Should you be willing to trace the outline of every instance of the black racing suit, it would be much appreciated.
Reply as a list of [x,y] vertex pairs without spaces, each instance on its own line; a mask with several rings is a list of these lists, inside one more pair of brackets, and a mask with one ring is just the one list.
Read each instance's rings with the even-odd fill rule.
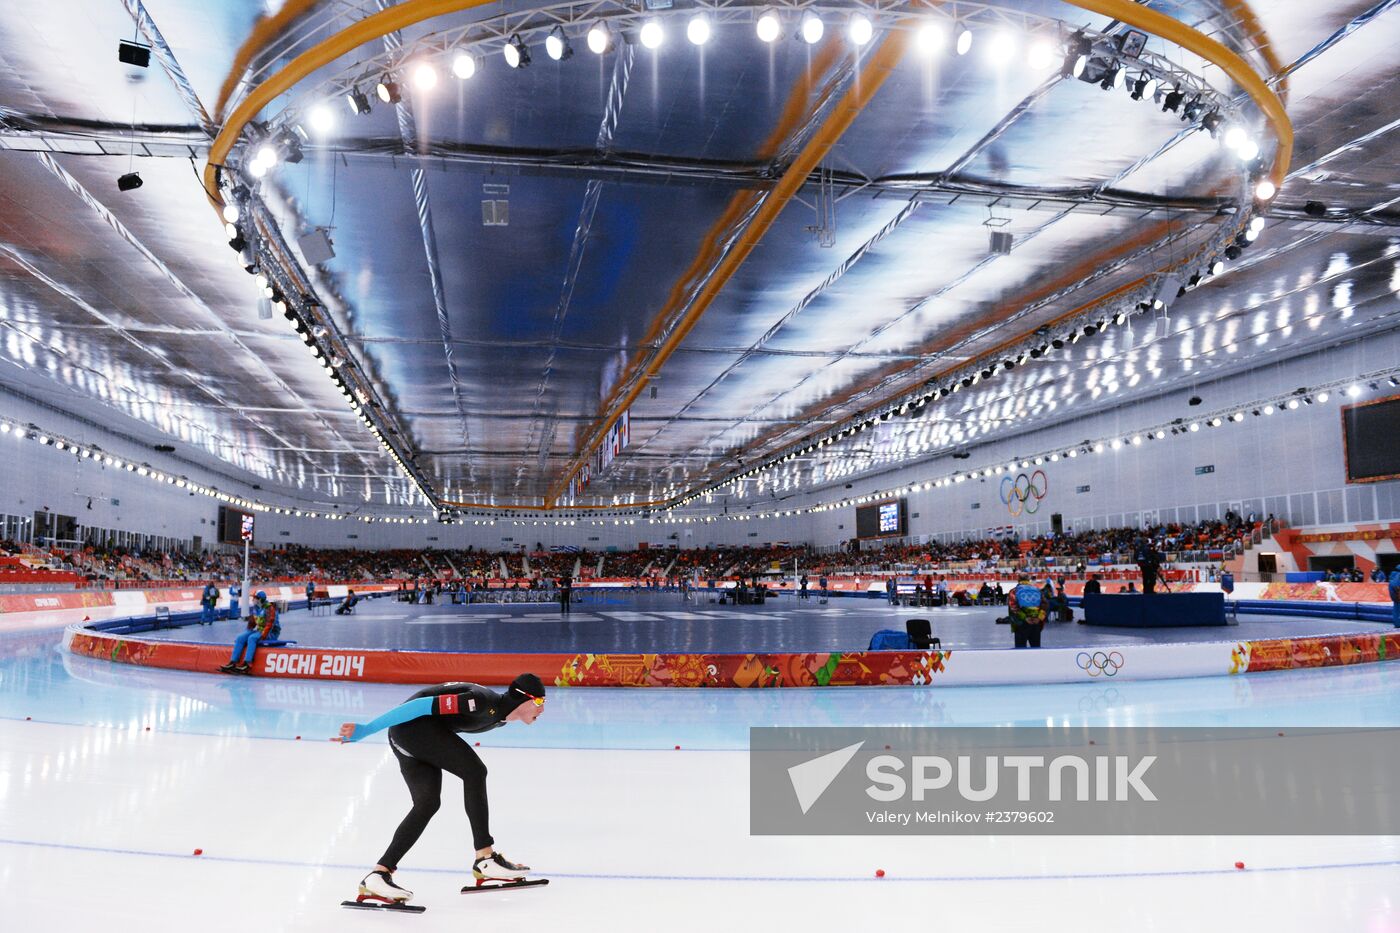
[[483,733],[502,726],[512,707],[507,707],[503,696],[483,686],[467,683],[447,683],[421,690],[408,699],[459,694],[458,713],[426,716],[390,727],[388,739],[412,798],[412,807],[397,829],[389,846],[379,861],[388,871],[396,870],[399,861],[417,841],[439,807],[443,772],[448,772],[462,779],[464,787],[464,806],[472,828],[474,850],[492,846],[486,786],[487,768],[470,745],[456,733]]

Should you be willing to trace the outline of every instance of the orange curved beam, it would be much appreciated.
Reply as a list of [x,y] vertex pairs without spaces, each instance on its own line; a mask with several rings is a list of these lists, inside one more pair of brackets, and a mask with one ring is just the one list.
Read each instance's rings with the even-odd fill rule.
[[[274,99],[317,70],[359,46],[393,32],[434,17],[486,5],[493,0],[408,0],[359,21],[307,50],[249,92],[225,122],[211,146],[204,174],[205,187],[216,210],[223,205],[217,187],[217,170],[248,123]],[[1223,45],[1171,17],[1128,0],[1066,0],[1082,9],[1108,16],[1178,44],[1222,68],[1254,100],[1275,133],[1278,143],[1270,178],[1281,188],[1292,158],[1293,128],[1281,101],[1244,60]],[[763,206],[777,205],[762,224],[764,208],[746,236],[724,263],[731,265],[726,281],[776,218],[776,211],[796,192],[834,139],[819,149],[808,143]],[[606,432],[699,320],[697,314],[676,327],[647,368],[643,378],[620,406],[615,407],[556,488],[561,488]],[[839,136],[888,74],[888,70],[877,75],[869,91],[858,88],[849,93],[818,137],[824,136],[828,126]],[[899,28],[881,47],[870,64],[892,52],[902,53],[906,41],[905,30]],[[697,298],[697,305],[707,306],[723,283],[716,274]],[[805,172],[799,175],[792,169],[805,164]],[[881,66],[889,70],[899,60]],[[246,52],[249,60],[256,50]]]
[[867,62],[827,119],[817,130],[790,164],[733,247],[722,259],[685,314],[668,335],[631,389],[612,407],[546,498],[550,504],[601,442],[608,431],[640,394],[699,321],[714,299],[737,271],[786,206],[806,182],[810,174],[869,102],[901,60],[908,42],[908,29],[893,30]]
[[258,21],[235,55],[231,68],[221,88],[215,105],[214,119],[223,120],[227,104],[242,75],[254,57],[300,17],[318,5],[322,0],[290,0],[274,15]]
[[[1127,0],[1067,0],[1072,4],[1154,33],[1192,51],[1222,68],[1256,101],[1274,129],[1279,142],[1270,176],[1280,188],[1291,160],[1293,134],[1291,123],[1279,99],[1246,62],[1223,45],[1170,17]],[[726,283],[757,242],[749,240],[752,232],[761,237],[771,223],[771,217],[760,226],[758,217],[731,254],[726,256],[687,315],[671,334],[647,366],[641,380],[618,404],[611,399],[604,407],[606,415],[547,498],[551,504],[581,465],[601,442],[605,434],[642,390],[703,313],[719,287]],[[760,212],[767,211],[785,182],[791,178],[791,167]],[[903,42],[904,30],[897,30],[882,47],[881,52],[897,37]],[[776,203],[779,209],[796,192],[795,188]],[[808,166],[814,168],[820,156]]]
[[[270,102],[316,70],[361,45],[433,17],[487,5],[494,0],[409,0],[359,21],[305,51],[250,92],[226,120],[210,148],[204,176],[205,186],[216,209],[223,205],[217,196],[216,169],[231,150],[245,126]],[[1171,17],[1128,0],[1066,0],[1080,8],[1108,16],[1179,44],[1222,68],[1258,104],[1275,133],[1279,144],[1270,178],[1281,187],[1291,160],[1293,140],[1292,125],[1280,100],[1244,60],[1218,42]],[[300,13],[303,0],[294,0],[288,6],[285,22],[280,14],[256,28],[254,38],[267,35]],[[239,61],[248,61],[256,52],[251,40],[239,51]]]
[[211,145],[204,173],[205,188],[216,211],[223,206],[218,192],[216,173],[246,127],[264,107],[318,69],[364,44],[431,18],[486,5],[495,0],[407,0],[400,4],[379,12],[355,23],[306,50],[249,92],[228,117]]
[[1222,0],[1223,5],[1239,21],[1249,38],[1255,42],[1258,51],[1274,76],[1279,80],[1277,85],[1280,99],[1286,102],[1288,95],[1288,80],[1284,63],[1279,59],[1272,46],[1271,41],[1256,14],[1245,0]]
[[1274,132],[1278,142],[1270,178],[1281,190],[1292,157],[1293,139],[1292,124],[1280,99],[1244,60],[1220,43],[1167,15],[1129,0],[1066,0],[1073,5],[1112,18],[1173,42],[1218,66],[1250,96],[1263,113]]

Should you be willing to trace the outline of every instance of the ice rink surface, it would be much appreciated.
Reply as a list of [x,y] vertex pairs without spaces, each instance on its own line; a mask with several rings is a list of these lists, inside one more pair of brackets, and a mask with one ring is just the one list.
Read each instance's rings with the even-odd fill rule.
[[409,802],[383,735],[346,747],[328,741],[343,720],[365,721],[403,699],[413,688],[225,677],[145,670],[65,655],[56,630],[0,636],[0,930],[268,930],[337,931],[511,929],[628,930],[1310,930],[1400,931],[1400,840],[1394,837],[829,837],[752,837],[748,834],[746,734],[750,725],[1351,725],[1400,726],[1400,665],[1174,681],[1032,687],[771,690],[553,690],[537,725],[513,724],[482,737],[481,753],[490,770],[492,829],[501,851],[553,880],[547,888],[461,897],[457,890],[469,880],[470,842],[455,779],[445,778],[442,809],[396,876],[429,910],[415,917],[353,912],[337,907],[379,855]]

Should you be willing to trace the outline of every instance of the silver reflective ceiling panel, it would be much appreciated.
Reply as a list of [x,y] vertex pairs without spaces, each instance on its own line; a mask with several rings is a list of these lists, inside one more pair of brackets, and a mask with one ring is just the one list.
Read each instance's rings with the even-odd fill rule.
[[[408,177],[412,158],[310,152],[302,165],[278,170],[275,182],[309,225],[329,225],[338,256],[325,267],[345,303],[349,335],[427,459],[429,474],[458,497],[538,497],[558,478],[621,374],[646,351],[643,339],[736,188],[659,176],[605,177],[557,344],[550,342],[588,176],[548,169],[491,171],[433,159],[424,161],[472,450],[463,451]],[[118,195],[124,159],[67,157],[60,160],[209,310],[192,302],[27,153],[0,155],[0,239],[30,264],[1,255],[5,353],[31,391],[37,371],[97,419],[118,411],[263,479],[352,501],[388,473],[376,447],[282,321],[259,322],[251,279],[236,265],[187,161],[138,159],[146,187]],[[1153,218],[962,202],[924,203],[824,290],[832,271],[897,215],[908,198],[864,192],[839,201],[834,246],[817,245],[812,208],[794,200],[659,376],[633,408],[632,449],[589,492],[648,497],[715,464],[730,465],[758,438],[801,437],[835,401],[838,416],[869,406],[858,389],[942,346],[963,345],[919,372],[929,373],[1012,336],[995,321],[1102,250],[1122,250]],[[1044,77],[986,68],[976,48],[966,59],[906,60],[825,161],[853,175],[938,174],[956,163],[968,177],[1055,188],[1102,185],[1169,140],[1182,124],[1151,106],[1076,81],[1054,86],[995,139],[986,136]],[[1186,332],[1162,344],[1151,377],[1146,348],[1138,348],[1140,381],[1101,393],[1112,337],[1041,368],[996,379],[978,405],[1023,422],[1063,417],[1068,393],[1101,406],[1391,325],[1375,318],[1397,286],[1384,238],[1324,235],[1259,262],[1253,257],[1311,234],[1281,224],[1264,235],[1245,269],[1182,299],[1174,313]],[[762,166],[763,148],[813,53],[796,41],[762,47],[745,27],[727,27],[699,54],[676,35],[659,54],[639,51],[613,143],[617,153]],[[120,3],[77,2],[0,12],[0,45],[7,68],[0,106],[24,113],[129,123],[193,123],[158,67],[131,81],[112,48],[132,27]],[[1393,197],[1396,145],[1384,135],[1349,153],[1345,143],[1396,120],[1392,47],[1399,27],[1390,12],[1290,77],[1300,165],[1343,149],[1283,194],[1364,209]],[[588,157],[597,137],[611,68],[576,42],[576,57],[560,66],[537,54],[533,68],[514,74],[491,52],[470,84],[448,79],[415,104],[423,140],[513,153],[571,150]],[[261,5],[154,0],[146,5],[208,107]],[[1208,194],[1228,159],[1198,133],[1117,183],[1120,188],[1175,196]],[[1368,6],[1256,5],[1276,52],[1291,62]],[[1015,322],[1019,334],[1149,269],[1146,255]],[[340,145],[398,144],[388,106],[359,119],[334,100]],[[1210,2],[1157,7],[1243,36]],[[988,260],[986,220],[1005,220],[1018,245],[1011,255]],[[951,408],[942,442],[960,444],[987,434]],[[509,226],[482,226],[482,200],[509,200]],[[1232,320],[1256,342],[1248,352],[1220,349]],[[1343,264],[1354,271],[1342,310],[1335,281]],[[1004,409],[1012,395],[1036,401],[1032,410]],[[1172,217],[1179,229],[1203,218]],[[1073,23],[1093,19],[1064,7]]]

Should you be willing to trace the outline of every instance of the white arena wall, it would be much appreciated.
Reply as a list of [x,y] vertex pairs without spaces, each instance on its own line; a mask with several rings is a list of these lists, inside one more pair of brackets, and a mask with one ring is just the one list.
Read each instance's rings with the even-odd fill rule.
[[[1026,535],[1047,532],[1054,512],[1072,529],[1134,525],[1146,520],[1190,522],[1222,516],[1226,508],[1277,516],[1299,526],[1400,519],[1400,483],[1345,484],[1339,408],[1343,398],[1265,417],[1250,417],[1251,403],[1299,388],[1400,365],[1400,334],[1391,334],[1277,364],[1237,376],[973,447],[967,461],[941,457],[808,494],[732,502],[729,514],[799,509],[846,497],[873,495],[1102,438],[1128,435],[1139,429],[1239,405],[1246,411],[1245,421],[1042,465],[1049,485],[1037,514],[1014,519],[999,498],[1000,476],[909,494],[910,535],[960,537],[1010,525]],[[566,544],[596,549],[652,544],[688,547],[785,541],[832,545],[854,536],[854,506],[819,513],[740,521],[701,519],[721,515],[722,497],[714,505],[677,512],[694,520],[679,524],[610,518],[569,526],[500,520],[494,525],[389,525],[260,514],[258,536],[261,546],[294,543],[325,547],[480,547],[494,550]],[[8,435],[0,439],[0,512],[26,516],[45,506],[90,525],[213,543],[218,502]],[[6,417],[32,422],[161,470],[274,504],[311,508],[309,501],[278,497],[271,488],[256,489],[194,466],[12,396],[0,396]],[[1381,392],[1365,391],[1358,401],[1396,391],[1383,382]],[[1205,399],[1199,408],[1186,405],[1192,393]]]

